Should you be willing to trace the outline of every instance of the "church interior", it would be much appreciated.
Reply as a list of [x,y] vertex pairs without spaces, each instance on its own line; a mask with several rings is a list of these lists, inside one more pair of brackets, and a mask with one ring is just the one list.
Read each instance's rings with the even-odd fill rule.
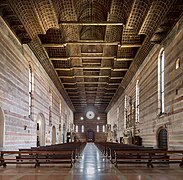
[[[0,151],[1,155],[0,162],[0,179],[51,179],[103,179],[108,180],[127,179],[162,179],[162,174],[167,179],[182,179],[183,153],[183,0],[177,0],[0,0]],[[59,167],[68,163],[71,167]],[[128,164],[130,169],[123,169]],[[163,164],[162,168],[159,164]]]

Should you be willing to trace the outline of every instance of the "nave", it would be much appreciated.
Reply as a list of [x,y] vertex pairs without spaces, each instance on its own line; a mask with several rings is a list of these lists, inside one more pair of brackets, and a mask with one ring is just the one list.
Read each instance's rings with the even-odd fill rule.
[[87,143],[81,155],[71,170],[67,165],[60,165],[46,166],[46,165],[35,168],[33,166],[21,165],[8,165],[6,168],[0,167],[0,180],[60,180],[119,180],[168,180],[179,180],[183,179],[183,169],[176,165],[172,165],[168,167],[166,166],[156,166],[153,168],[148,168],[144,165],[138,166],[134,165],[130,166],[122,165],[117,168],[103,155],[93,143]]
[[106,180],[117,180],[120,175],[120,173],[117,168],[114,167],[99,150],[94,144],[95,143],[87,143],[81,157],[78,161],[74,166],[74,167],[70,172],[66,179],[68,180],[71,179],[77,179],[84,180],[86,179],[97,180],[101,179]]

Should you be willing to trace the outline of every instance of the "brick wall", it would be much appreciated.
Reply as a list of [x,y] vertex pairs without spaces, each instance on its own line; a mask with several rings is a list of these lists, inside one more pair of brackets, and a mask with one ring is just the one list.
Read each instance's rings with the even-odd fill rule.
[[[37,119],[39,114],[44,118],[45,122],[45,144],[52,144],[52,127],[55,126],[56,130],[56,135],[57,143],[63,142],[63,136],[64,136],[66,140],[66,131],[64,135],[63,132],[63,125],[65,122],[65,130],[70,132],[70,126],[73,122],[73,113],[67,105],[61,96],[59,92],[37,59],[31,51],[27,45],[21,45],[19,42],[0,17],[0,83],[0,107],[3,113],[3,117],[1,116],[0,122],[0,127],[4,127],[4,137],[0,137],[3,141],[0,146],[4,149],[16,149],[22,147],[27,147],[36,146],[37,132]],[[33,96],[32,103],[32,117],[31,120],[28,116],[28,109],[29,105],[28,101],[29,89],[29,79],[28,75],[29,69],[29,64],[31,64],[33,71],[33,88],[32,92]],[[51,115],[52,123],[53,124],[49,125],[49,111],[50,101],[49,92],[52,92],[52,111]],[[61,114],[60,113],[60,100],[62,105]],[[59,132],[59,123],[61,127]],[[2,117],[5,121],[3,123]]]
[[[78,127],[78,132],[76,134],[78,140],[86,142],[87,131],[90,130],[94,131],[95,135],[95,141],[106,141],[105,131],[104,133],[103,131],[103,126],[107,127],[106,126],[106,122],[107,118],[106,113],[103,113],[95,112],[95,115],[93,119],[88,119],[86,116],[86,112],[84,113],[74,113],[74,119],[75,129],[77,125]],[[84,127],[84,132],[82,132],[82,128],[81,130],[82,124]],[[99,132],[97,132],[97,125],[99,128]],[[97,117],[101,117],[100,118],[98,121]],[[83,120],[79,119],[82,117],[83,117]]]
[[[107,115],[107,124],[112,124],[110,125],[118,124],[118,130],[117,137],[118,139],[123,136],[124,128],[124,103],[125,95],[132,97],[132,101],[135,102],[135,89],[137,80],[139,80],[140,94],[140,119],[139,123],[136,123],[135,135],[141,136],[143,145],[148,146],[152,146],[157,147],[157,136],[158,130],[162,127],[167,129],[168,135],[168,149],[178,149],[183,148],[183,84],[183,16],[162,43],[154,46],[152,50],[146,58],[136,74],[114,106],[110,109]],[[158,101],[158,58],[161,48],[165,48],[165,116],[159,116]],[[176,69],[176,61],[179,57],[180,61],[180,68]],[[119,108],[119,119],[117,119],[117,108]]]

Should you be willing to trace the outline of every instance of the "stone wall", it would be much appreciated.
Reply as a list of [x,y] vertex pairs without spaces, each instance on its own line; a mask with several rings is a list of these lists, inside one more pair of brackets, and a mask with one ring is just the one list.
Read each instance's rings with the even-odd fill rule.
[[[146,58],[136,74],[121,96],[115,104],[109,111],[107,115],[107,124],[111,124],[111,128],[115,124],[117,124],[117,138],[124,137],[124,103],[125,95],[132,98],[132,102],[135,102],[136,83],[139,79],[140,97],[139,96],[140,103],[139,107],[140,111],[140,116],[139,123],[136,123],[135,128],[135,135],[139,135],[142,139],[143,145],[157,147],[157,137],[159,129],[163,128],[167,129],[168,135],[168,149],[178,149],[183,148],[183,16],[161,44],[154,45],[153,49]],[[165,51],[165,115],[159,115],[158,102],[158,61],[159,53],[163,47]],[[176,62],[178,58],[180,61],[180,67],[176,70]],[[117,110],[119,108],[119,116],[117,119]]]
[[[59,92],[35,56],[31,51],[27,45],[21,45],[14,35],[9,29],[0,16],[0,87],[0,101],[1,115],[0,124],[1,140],[0,149],[10,149],[27,148],[32,146],[36,146],[37,136],[37,121],[39,116],[45,121],[44,130],[44,137],[45,145],[52,143],[52,130],[54,125],[56,132],[56,143],[63,142],[63,138],[66,142],[66,132],[71,131],[71,127],[73,123],[73,113],[61,96]],[[31,65],[33,72],[32,106],[32,114],[31,118],[28,116],[29,112],[29,65]],[[50,91],[52,95],[51,123],[49,123],[50,113],[49,115],[50,97]],[[61,104],[61,114],[60,111],[60,102]]]
[[[107,117],[106,113],[100,113],[94,110],[95,114],[94,118],[90,119],[89,120],[86,116],[87,111],[84,113],[74,113],[74,119],[75,129],[77,140],[84,142],[86,142],[87,138],[87,132],[91,130],[94,132],[95,136],[95,142],[102,142],[106,141],[106,133],[105,135],[106,129],[106,125]],[[84,132],[82,132],[82,124],[84,127]],[[76,126],[78,126],[78,132],[76,132]],[[98,128],[98,133],[97,130],[97,125],[99,129]],[[100,117],[100,119],[96,119],[99,117]],[[83,117],[82,121],[81,118],[81,117]],[[102,128],[105,127],[105,129]],[[102,131],[105,130],[105,132]]]

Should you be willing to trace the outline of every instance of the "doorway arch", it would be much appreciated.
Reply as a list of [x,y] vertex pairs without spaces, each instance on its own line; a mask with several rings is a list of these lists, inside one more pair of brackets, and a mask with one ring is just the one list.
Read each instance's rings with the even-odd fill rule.
[[158,141],[158,148],[167,149],[168,148],[168,144],[167,131],[165,128],[160,128],[158,131],[158,137],[157,135]]
[[52,144],[56,144],[56,129],[54,125],[52,128]]
[[86,141],[89,142],[94,142],[95,140],[95,133],[92,129],[88,129],[90,130],[87,130],[86,135]]
[[37,146],[44,146],[45,144],[45,119],[43,114],[41,113],[39,113],[37,117]]
[[1,107],[0,108],[0,148],[3,148],[4,144],[4,137],[5,139],[4,134],[5,130],[4,119],[4,113]]

